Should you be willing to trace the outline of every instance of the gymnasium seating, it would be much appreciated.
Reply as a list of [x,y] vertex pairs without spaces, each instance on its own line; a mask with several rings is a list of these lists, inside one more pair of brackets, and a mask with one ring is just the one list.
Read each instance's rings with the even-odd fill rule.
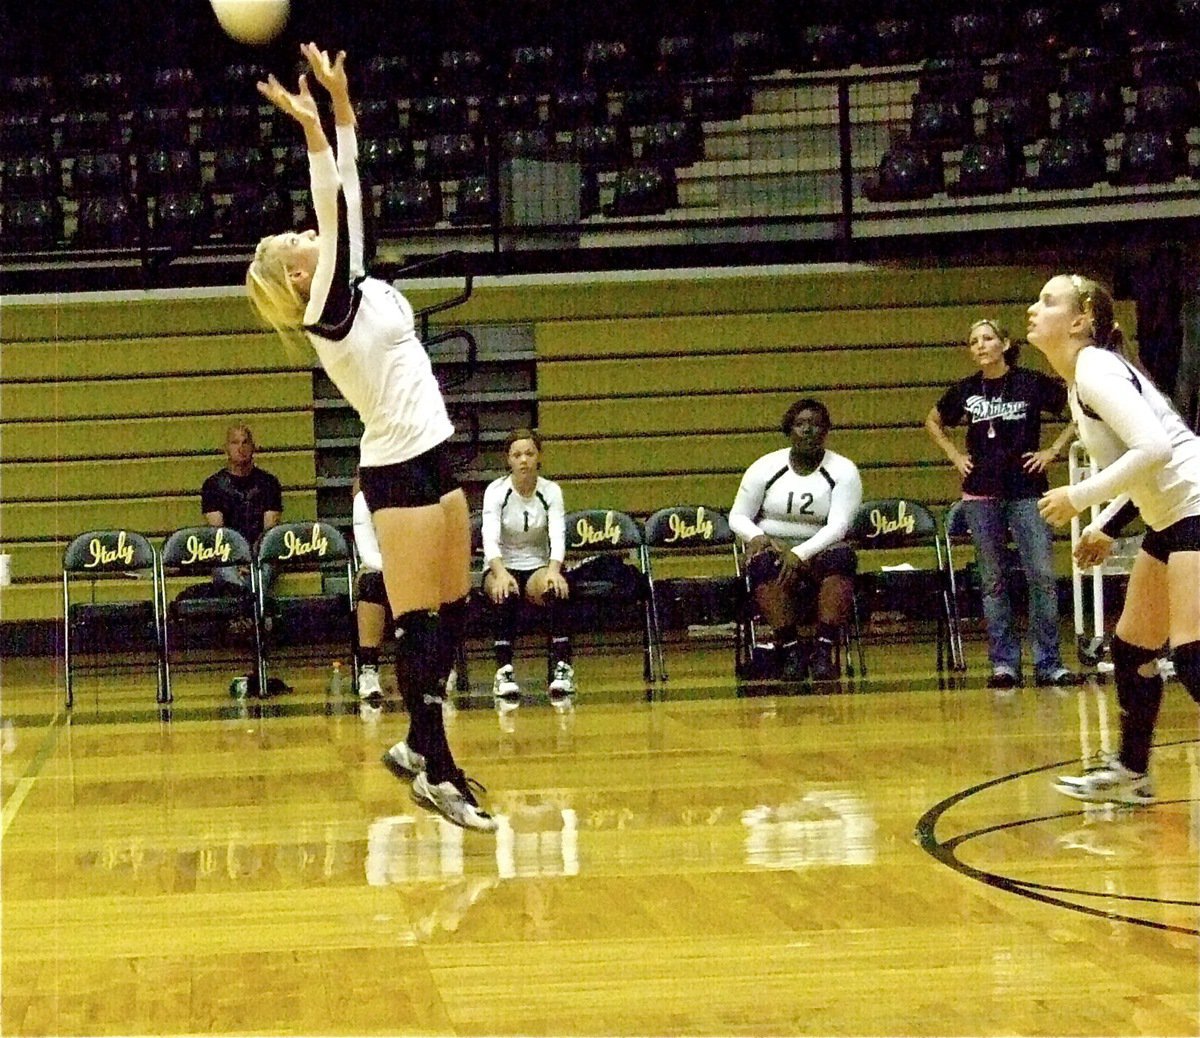
[[[5,443],[0,475],[5,490],[0,512],[6,550],[14,555],[16,582],[0,591],[0,610],[6,623],[58,619],[61,613],[60,570],[64,546],[82,529],[134,528],[154,540],[201,520],[199,492],[203,479],[225,463],[221,445],[228,423],[248,420],[259,444],[258,463],[275,474],[284,486],[285,517],[316,514],[316,478],[313,458],[312,373],[287,356],[277,336],[260,328],[241,295],[218,292],[173,298],[139,294],[105,299],[60,299],[6,304],[0,395],[0,427]],[[179,590],[168,577],[168,591]]]
[[[694,505],[677,505],[657,510],[646,519],[644,526],[644,566],[649,588],[652,622],[659,681],[668,680],[664,650],[664,632],[678,603],[701,601],[705,619],[709,624],[733,619],[740,613],[742,581],[737,569],[735,539],[724,510]],[[685,558],[692,564],[690,576],[656,580],[654,574],[655,560],[667,557]]]
[[[225,644],[230,622],[249,620],[251,629],[251,673],[258,674],[258,689],[267,689],[262,638],[262,619],[257,592],[257,567],[251,547],[240,533],[229,528],[198,525],[178,530],[167,537],[159,554],[162,627],[162,643],[165,701],[173,700],[171,677],[171,647],[176,635],[182,645],[192,644],[189,634],[198,633],[209,646]],[[226,566],[245,568],[250,576],[250,587],[243,589],[230,585],[218,590],[211,585],[214,570]],[[168,600],[166,590],[166,575],[187,577],[196,582]]]
[[[886,612],[902,614],[905,620],[933,620],[935,627],[936,670],[965,671],[957,606],[947,544],[941,521],[923,504],[905,497],[865,500],[855,515],[848,540],[856,549],[859,560],[856,599],[856,615],[859,601],[866,593],[873,607],[881,604]],[[886,571],[881,567],[888,565],[908,567]],[[855,622],[861,628],[861,616]]]
[[[62,656],[65,678],[65,703],[69,709],[74,703],[76,670],[81,649],[89,648],[109,653],[115,647],[125,650],[149,646],[154,654],[156,699],[160,704],[169,701],[162,625],[160,577],[157,551],[143,534],[126,528],[95,529],[79,534],[68,544],[61,561]],[[89,580],[90,601],[85,602],[73,600],[73,584]],[[127,592],[133,576],[140,586],[135,597]],[[115,583],[125,595],[109,595]]]
[[653,682],[656,676],[654,660],[657,645],[649,586],[645,570],[644,539],[642,528],[636,519],[624,512],[609,508],[571,510],[565,517],[567,559],[565,566],[571,586],[572,616],[577,623],[581,613],[590,608],[602,611],[603,621],[596,626],[603,630],[613,630],[612,611],[614,606],[631,608],[637,613],[641,630],[643,677],[646,682]]
[[323,521],[304,520],[280,523],[264,532],[256,548],[256,566],[269,565],[281,574],[308,573],[330,578],[310,585],[307,594],[284,594],[278,586],[269,592],[257,581],[258,613],[261,618],[274,617],[273,637],[262,640],[260,688],[267,689],[272,648],[279,643],[305,647],[326,642],[340,633],[350,647],[355,687],[358,679],[357,630],[355,616],[355,570],[353,554],[346,539],[336,527]]

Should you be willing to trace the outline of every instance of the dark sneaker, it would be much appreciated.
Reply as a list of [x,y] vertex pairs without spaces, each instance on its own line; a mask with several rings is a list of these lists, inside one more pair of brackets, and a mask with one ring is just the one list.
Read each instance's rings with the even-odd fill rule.
[[987,683],[988,687],[993,689],[1010,690],[1016,688],[1020,683],[1019,678],[1016,674],[1005,668],[995,668],[989,678]]
[[489,832],[497,830],[497,820],[481,808],[472,790],[472,786],[482,790],[481,786],[458,771],[452,778],[436,784],[430,783],[425,772],[419,773],[413,781],[412,794],[414,801],[424,808],[434,811],[454,824],[466,829]]
[[809,661],[809,670],[813,681],[836,681],[839,677],[839,671],[835,661],[833,643],[820,638],[815,641],[813,651]]
[[1051,671],[1037,673],[1035,679],[1037,685],[1043,687],[1074,687],[1082,684],[1084,680],[1083,676],[1063,666]]
[[793,682],[802,682],[808,680],[808,671],[809,659],[808,646],[801,642],[797,642],[777,647],[779,674],[781,680]]

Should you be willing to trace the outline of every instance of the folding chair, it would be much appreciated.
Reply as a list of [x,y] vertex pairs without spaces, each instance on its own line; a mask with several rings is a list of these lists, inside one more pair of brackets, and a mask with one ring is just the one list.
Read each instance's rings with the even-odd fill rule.
[[[172,701],[170,661],[171,629],[196,624],[211,623],[225,624],[238,619],[250,619],[253,636],[253,665],[258,677],[260,690],[266,689],[262,642],[262,627],[258,593],[258,571],[250,545],[239,532],[231,528],[201,525],[187,527],[174,532],[166,540],[159,557],[160,586],[162,593],[164,675],[167,701]],[[209,580],[215,569],[228,566],[248,567],[250,577],[249,593],[239,594],[240,589],[231,587],[228,594],[213,588],[209,594],[191,595],[186,590],[168,604],[166,586],[167,576],[201,577]],[[192,585],[199,591],[208,590],[202,585]]]
[[[358,685],[358,661],[355,606],[355,569],[353,556],[348,543],[338,529],[323,521],[297,521],[278,524],[264,532],[258,544],[256,562],[258,567],[269,564],[283,575],[289,573],[312,572],[346,581],[346,592],[325,590],[313,595],[271,595],[279,616],[275,626],[275,636],[280,637],[290,621],[307,628],[314,612],[320,612],[319,620],[334,619],[344,623],[352,657],[354,688]],[[264,638],[260,674],[261,688],[266,690],[269,666],[267,646]],[[260,579],[257,583],[259,617],[267,616],[267,597]]]
[[[111,628],[151,630],[156,660],[156,701],[163,704],[168,699],[163,642],[160,577],[157,552],[143,534],[123,529],[104,529],[85,532],[74,538],[64,552],[62,575],[63,601],[63,655],[65,678],[66,707],[73,706],[75,635],[92,628],[92,635]],[[126,581],[149,574],[151,597],[145,601],[128,601],[119,595],[108,601],[96,601],[97,584],[102,581]],[[92,599],[90,603],[71,603],[72,579],[91,579]]]
[[[643,677],[648,683],[655,680],[653,661],[654,632],[648,584],[645,572],[644,539],[642,529],[633,517],[624,512],[608,509],[584,509],[570,512],[565,516],[567,557],[581,560],[568,570],[572,602],[624,600],[637,606],[641,614],[643,654]],[[637,566],[629,565],[626,560],[632,554]]]
[[[932,603],[936,630],[936,660],[939,673],[948,667],[956,671],[964,670],[957,606],[953,598],[953,582],[949,571],[948,554],[941,526],[932,512],[922,504],[902,497],[864,501],[852,521],[849,542],[859,551],[860,582],[865,574],[863,553],[881,550],[933,551],[934,568],[925,567],[874,573],[877,594],[909,617],[918,612],[922,606]],[[905,556],[902,563],[912,567],[911,556]]]
[[[768,626],[758,610],[747,570],[747,544],[735,538],[734,553],[742,599],[742,605],[735,632],[735,673],[740,679],[760,679],[771,675],[775,666],[768,661],[774,658],[775,644],[760,639],[761,628]],[[840,630],[838,641],[834,648],[836,668],[850,678],[867,673],[862,643],[856,592],[850,619]]]
[[664,682],[668,679],[663,648],[664,607],[659,584],[655,581],[653,561],[654,555],[695,558],[699,561],[711,561],[716,554],[732,563],[733,575],[686,577],[689,583],[705,586],[711,592],[709,604],[716,604],[719,613],[721,603],[730,602],[735,603],[735,612],[740,612],[743,586],[735,547],[736,539],[723,512],[706,506],[678,505],[658,510],[647,519],[644,526],[643,566],[649,590],[653,640],[659,679]]

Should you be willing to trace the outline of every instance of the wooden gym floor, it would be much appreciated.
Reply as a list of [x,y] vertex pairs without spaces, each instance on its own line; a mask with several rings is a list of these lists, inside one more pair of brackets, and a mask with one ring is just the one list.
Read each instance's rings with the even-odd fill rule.
[[[725,645],[670,646],[668,685],[648,692],[636,654],[615,650],[580,654],[576,709],[560,715],[536,694],[503,719],[491,707],[486,658],[474,661],[475,690],[447,714],[452,746],[505,822],[498,836],[465,833],[418,809],[378,757],[406,728],[392,698],[377,712],[324,689],[325,666],[294,661],[281,672],[296,690],[268,702],[230,700],[228,664],[177,669],[173,707],[159,710],[145,670],[81,674],[74,710],[64,713],[55,660],[3,660],[2,1017],[3,1035],[1194,1035],[1200,1032],[1200,745],[1197,710],[1177,683],[1168,686],[1154,763],[1160,803],[1144,810],[1082,805],[1055,794],[1049,781],[1116,737],[1112,685],[996,694],[983,687],[982,645],[967,645],[975,669],[958,682],[938,682],[928,645],[869,645],[870,680],[817,694],[774,684],[738,689]],[[518,677],[541,675],[541,662],[521,658]]]

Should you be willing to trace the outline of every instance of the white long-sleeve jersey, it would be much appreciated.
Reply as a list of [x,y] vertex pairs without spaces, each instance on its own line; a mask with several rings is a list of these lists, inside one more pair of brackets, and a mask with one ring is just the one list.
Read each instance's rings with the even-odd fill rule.
[[805,475],[797,474],[789,464],[790,447],[763,456],[749,467],[743,477],[729,515],[730,528],[746,542],[761,534],[778,538],[790,544],[794,553],[802,560],[810,559],[824,549],[844,539],[862,499],[862,483],[857,466],[848,458],[827,449],[816,470]]
[[1098,471],[1068,489],[1070,502],[1080,511],[1103,502],[1112,501],[1090,527],[1099,527],[1127,501],[1132,501],[1148,526],[1158,531],[1187,516],[1200,515],[1200,437],[1191,432],[1165,396],[1145,377],[1114,352],[1090,345],[1079,353],[1068,401],[1081,438]]
[[499,557],[507,569],[526,571],[539,569],[552,560],[562,562],[565,556],[565,508],[561,488],[553,481],[539,477],[532,494],[525,498],[516,490],[510,476],[495,480],[485,488],[482,513],[482,539],[485,564]]
[[305,314],[305,330],[326,372],[361,418],[365,429],[360,444],[360,464],[375,467],[407,461],[445,441],[454,433],[429,357],[415,332],[414,312],[407,299],[386,282],[364,276],[362,204],[357,168],[357,144],[353,126],[337,126],[337,158],[329,148],[309,155],[312,196],[318,224],[318,261]]

